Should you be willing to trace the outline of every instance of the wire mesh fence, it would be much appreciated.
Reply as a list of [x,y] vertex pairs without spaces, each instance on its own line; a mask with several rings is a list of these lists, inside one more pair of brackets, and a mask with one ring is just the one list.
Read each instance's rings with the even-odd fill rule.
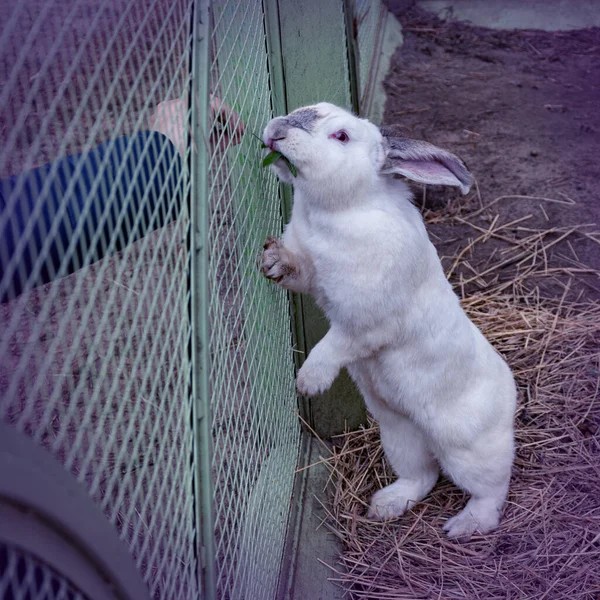
[[214,439],[215,529],[217,561],[217,591],[220,598],[274,599],[283,550],[299,442],[290,321],[287,295],[283,292],[265,284],[257,270],[257,258],[267,235],[277,235],[283,230],[277,184],[272,174],[259,167],[262,156],[260,138],[267,121],[273,116],[265,41],[265,18],[262,0],[235,1],[212,1],[212,22],[210,82],[212,94],[231,108],[226,116],[214,114],[213,151],[209,166],[210,208],[209,232],[210,330],[211,371],[210,378]]
[[[36,439],[57,457],[90,491],[133,554],[154,598],[197,596],[197,569],[195,551],[190,379],[189,258],[188,244],[190,179],[184,149],[169,141],[160,103],[185,97],[190,81],[192,2],[185,0],[103,1],[91,0],[27,0],[18,3],[0,2],[0,187],[0,418]],[[178,104],[181,126],[189,120],[184,103]]]
[[[268,36],[275,21],[264,14],[272,0],[216,0],[210,3],[209,39],[194,38],[194,23],[204,2],[185,0],[27,0],[0,5],[0,418],[47,448],[87,489],[130,550],[154,598],[199,598],[200,580],[197,482],[199,454],[212,452],[210,482],[214,514],[201,516],[213,524],[215,573],[217,598],[267,600],[277,594],[300,444],[289,299],[285,293],[261,279],[256,263],[266,236],[281,234],[283,222],[278,184],[270,171],[260,168],[262,130],[273,114],[273,90],[284,86],[269,69]],[[190,384],[195,371],[192,272],[192,203],[202,202],[208,215],[201,242],[208,268],[207,311],[208,397],[196,398]],[[359,73],[369,73],[381,10],[379,2],[355,0],[353,6],[360,58]],[[210,89],[194,85],[193,70],[200,43],[209,44],[205,68]],[[198,195],[193,172],[194,157],[204,152],[208,197]],[[200,139],[192,139],[191,124],[208,96],[208,132]],[[204,401],[212,435],[198,438],[193,408]],[[369,83],[361,78],[362,94]]]
[[0,545],[0,596],[3,600],[32,599],[52,598],[58,600],[85,600],[85,596],[67,579],[53,571],[43,562],[39,560],[34,556],[23,551],[18,547],[10,545]]

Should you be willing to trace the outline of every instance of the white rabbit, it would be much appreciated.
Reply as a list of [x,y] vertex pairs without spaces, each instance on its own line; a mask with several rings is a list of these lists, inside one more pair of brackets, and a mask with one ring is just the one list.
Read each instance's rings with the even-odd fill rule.
[[428,236],[407,184],[393,175],[399,174],[418,182],[458,186],[466,194],[473,178],[459,158],[430,144],[399,137],[393,127],[378,127],[332,104],[320,103],[271,120],[263,133],[266,146],[283,154],[298,170],[295,178],[281,157],[272,166],[281,180],[294,184],[294,210],[281,241],[269,237],[264,245],[262,272],[287,290],[312,294],[330,321],[330,330],[312,350],[297,375],[297,391],[309,397],[327,390],[342,367],[346,367],[363,395],[368,408],[379,423],[384,451],[399,479],[372,496],[368,517],[384,519],[396,517],[425,497],[436,483],[440,467],[458,486],[472,495],[464,509],[443,525],[450,537],[469,537],[475,530],[485,534],[497,526],[507,494],[514,455],[513,417],[516,403],[516,387],[509,367],[464,312],[443,271],[438,255]]

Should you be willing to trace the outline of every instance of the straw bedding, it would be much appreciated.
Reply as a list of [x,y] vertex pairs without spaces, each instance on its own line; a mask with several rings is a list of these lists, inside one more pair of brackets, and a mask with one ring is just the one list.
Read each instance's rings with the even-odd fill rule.
[[[600,303],[581,292],[574,294],[580,276],[594,274],[584,264],[552,251],[564,243],[573,248],[579,238],[598,243],[598,234],[588,227],[531,229],[492,212],[496,202],[486,210],[465,211],[465,206],[451,203],[439,212],[425,211],[428,224],[456,222],[470,226],[475,235],[455,257],[445,257],[449,274],[468,314],[511,365],[519,387],[519,403],[515,418],[517,450],[509,498],[500,528],[487,536],[475,535],[467,544],[447,539],[440,526],[465,504],[465,495],[444,477],[426,499],[400,518],[384,523],[368,521],[364,515],[371,494],[395,479],[383,455],[376,424],[335,438],[332,450],[323,451],[324,460],[331,470],[331,503],[326,508],[326,525],[341,541],[344,549],[338,564],[330,564],[333,580],[350,592],[349,597],[365,599],[436,598],[596,598],[600,588]],[[540,291],[544,281],[562,289],[558,295],[545,294]],[[486,244],[495,245],[491,261]],[[477,254],[489,257],[476,263]]]

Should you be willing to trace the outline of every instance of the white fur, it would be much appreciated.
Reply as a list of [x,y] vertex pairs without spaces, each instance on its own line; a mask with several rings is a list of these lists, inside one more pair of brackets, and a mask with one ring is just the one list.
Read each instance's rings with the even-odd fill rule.
[[[297,385],[300,394],[311,396],[327,390],[342,367],[346,367],[362,393],[371,413],[380,423],[383,448],[399,480],[373,495],[369,517],[386,519],[398,516],[428,494],[437,480],[439,466],[460,487],[472,495],[464,510],[444,524],[450,537],[467,537],[476,531],[486,533],[497,526],[508,489],[514,452],[513,420],[516,398],[515,384],[509,367],[465,314],[446,277],[406,183],[380,173],[387,148],[378,127],[333,105],[322,103],[314,106],[322,116],[310,132],[292,127],[283,138],[272,142],[273,121],[266,127],[264,140],[285,155],[299,170],[295,179],[281,160],[273,166],[280,177],[294,184],[294,211],[281,241],[268,240],[263,257],[263,272],[287,289],[312,294],[330,321],[330,330],[312,350],[298,374]],[[345,145],[328,136],[343,128],[351,139]]]

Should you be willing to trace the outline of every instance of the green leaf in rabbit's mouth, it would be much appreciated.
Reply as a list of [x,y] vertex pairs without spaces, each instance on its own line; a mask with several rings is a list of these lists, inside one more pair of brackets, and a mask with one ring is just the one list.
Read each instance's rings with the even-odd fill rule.
[[272,164],[276,161],[281,158],[285,162],[289,169],[292,175],[295,177],[297,176],[297,170],[295,166],[289,161],[290,160],[278,151],[272,151],[262,160],[262,166],[266,167]]
[[[272,151],[262,160],[262,167],[266,167],[272,164],[281,157],[288,167],[292,175],[295,177],[297,176],[297,170],[295,166],[289,161],[290,160],[278,151]],[[254,134],[261,144],[261,148],[265,149],[269,148],[258,136]]]

